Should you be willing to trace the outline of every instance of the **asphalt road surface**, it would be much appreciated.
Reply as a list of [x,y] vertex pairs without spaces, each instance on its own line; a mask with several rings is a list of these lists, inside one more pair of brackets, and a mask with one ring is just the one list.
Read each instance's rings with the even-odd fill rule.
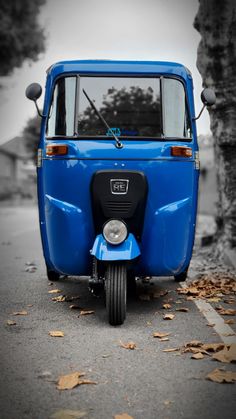
[[[222,419],[236,418],[236,384],[220,384],[206,380],[206,375],[216,368],[221,368],[235,371],[235,364],[223,364],[213,360],[207,356],[201,360],[193,360],[190,353],[172,352],[163,352],[163,349],[182,347],[185,343],[196,339],[207,343],[222,342],[214,328],[207,326],[207,320],[194,302],[185,300],[174,291],[178,286],[172,278],[153,279],[149,285],[138,281],[138,296],[128,299],[128,309],[126,323],[119,327],[112,327],[107,322],[103,298],[97,298],[89,292],[86,278],[64,278],[51,286],[46,278],[38,227],[37,208],[0,208],[1,232],[0,246],[1,250],[0,309],[1,316],[0,329],[0,419],[22,419],[73,418],[110,419],[116,415],[125,413],[136,419]],[[98,384],[81,385],[71,390],[58,390],[56,385],[59,376],[71,373],[76,371],[85,372],[85,378]],[[72,302],[56,302],[51,299],[57,295],[76,296],[81,298]],[[80,310],[70,309],[70,304],[78,304],[82,309],[93,310],[94,314],[79,316]],[[152,334],[157,331],[170,333],[168,342],[153,338]],[[136,344],[136,349],[132,350],[125,349],[120,345],[131,341]],[[64,337],[51,337],[48,333],[53,330],[58,330],[64,332]],[[143,297],[166,290],[168,294],[158,298]],[[175,314],[174,320],[163,320],[163,313],[171,312]],[[189,308],[188,313],[175,311],[181,304],[175,303],[182,300],[182,306]],[[172,310],[166,310],[161,307],[165,301],[172,303]],[[28,262],[35,264],[37,269],[33,272],[26,272],[29,267]],[[61,411],[68,410],[73,411],[70,416],[60,416]],[[57,287],[62,291],[58,294],[51,294],[47,292]],[[27,315],[13,316],[13,312],[27,311]],[[16,325],[7,325],[8,320],[16,321]]]

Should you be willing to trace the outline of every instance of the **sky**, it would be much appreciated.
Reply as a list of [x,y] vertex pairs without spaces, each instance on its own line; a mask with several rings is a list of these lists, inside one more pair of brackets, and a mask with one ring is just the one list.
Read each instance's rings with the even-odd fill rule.
[[[200,100],[200,94],[202,90],[202,81],[196,66],[197,54],[197,48],[201,37],[193,27],[193,21],[198,9],[198,0],[47,0],[46,5],[42,7],[39,17],[39,21],[45,32],[46,38],[46,48],[45,53],[41,54],[37,62],[30,63],[26,61],[21,69],[16,69],[11,76],[0,79],[0,83],[3,87],[0,98],[0,145],[21,133],[29,118],[35,116],[36,112],[33,103],[25,98],[25,90],[28,84],[38,81],[44,89],[47,68],[54,62],[73,59],[107,59],[173,61],[181,63],[188,67],[192,73],[194,84],[194,91],[196,114],[200,111],[202,104]],[[208,134],[210,130],[208,111],[205,111],[198,122],[198,134]],[[43,94],[39,101],[39,107],[43,107]]]

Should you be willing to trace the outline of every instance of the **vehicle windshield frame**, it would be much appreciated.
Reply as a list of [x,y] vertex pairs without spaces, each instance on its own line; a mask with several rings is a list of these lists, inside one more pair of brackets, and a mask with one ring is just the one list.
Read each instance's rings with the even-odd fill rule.
[[[188,95],[186,85],[181,77],[176,75],[151,73],[118,73],[86,73],[80,72],[78,73],[71,73],[61,74],[54,79],[50,94],[50,104],[48,110],[46,122],[46,134],[45,132],[46,139],[59,139],[87,140],[100,139],[105,140],[109,140],[113,138],[112,136],[91,134],[87,135],[84,134],[80,135],[77,132],[77,124],[79,112],[79,100],[80,86],[79,88],[80,79],[84,77],[109,78],[144,78],[148,79],[151,78],[160,79],[160,89],[161,131],[161,136],[136,136],[126,135],[128,136],[120,135],[116,137],[123,140],[150,141],[164,141],[166,142],[176,140],[181,141],[192,142],[193,138],[193,129]],[[47,133],[48,127],[48,123],[50,116],[55,87],[58,81],[63,78],[68,78],[71,77],[76,77],[75,97],[74,116],[74,135],[69,136],[67,135],[57,135],[49,136]],[[164,131],[163,94],[163,79],[170,79],[179,81],[183,87],[185,98],[185,111],[190,127],[190,137],[182,136],[181,137],[175,136],[165,136]]]

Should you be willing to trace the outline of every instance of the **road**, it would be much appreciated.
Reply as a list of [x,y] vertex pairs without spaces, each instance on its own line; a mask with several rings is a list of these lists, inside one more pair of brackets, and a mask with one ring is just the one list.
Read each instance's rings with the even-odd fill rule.
[[[191,353],[171,352],[163,352],[163,349],[183,347],[185,343],[196,339],[206,343],[221,342],[221,339],[213,327],[207,326],[208,321],[193,301],[185,301],[184,297],[176,293],[177,284],[170,278],[155,279],[149,284],[138,283],[138,297],[129,298],[127,318],[123,326],[113,328],[107,323],[103,299],[94,297],[88,290],[86,278],[64,278],[51,286],[46,278],[38,228],[37,209],[33,208],[0,208],[1,224],[1,277],[0,288],[1,292],[0,355],[1,370],[0,381],[0,419],[46,419],[52,417],[74,418],[109,419],[118,414],[126,413],[135,419],[216,419],[221,418],[230,419],[236,417],[236,384],[220,384],[206,380],[206,375],[217,367],[235,371],[235,365],[218,363],[207,356],[200,360],[191,359]],[[81,385],[71,390],[60,391],[56,387],[57,377],[80,370],[86,374],[85,378],[94,381],[98,384]],[[94,314],[78,317],[79,310],[70,309],[71,302],[56,302],[51,299],[56,295],[79,296],[78,305],[84,309],[94,310]],[[168,342],[153,338],[153,333],[158,331],[170,333]],[[134,350],[123,349],[120,342],[126,343],[132,341],[137,345]],[[48,336],[51,330],[64,331],[64,337],[59,338]],[[167,290],[167,295],[157,298],[142,297],[159,292]],[[26,272],[28,262],[34,262],[37,268],[35,272]],[[190,310],[186,313],[174,311],[179,307],[177,300]],[[170,311],[175,314],[174,320],[163,320],[163,314]],[[74,416],[60,416],[58,412],[68,409],[74,411]],[[173,305],[171,310],[162,309],[163,302],[168,301]],[[194,276],[194,266],[201,264],[196,255],[190,275]],[[60,288],[61,294],[51,294],[47,291]],[[27,315],[11,315],[22,310],[27,311]],[[16,325],[9,326],[6,320],[14,320]]]

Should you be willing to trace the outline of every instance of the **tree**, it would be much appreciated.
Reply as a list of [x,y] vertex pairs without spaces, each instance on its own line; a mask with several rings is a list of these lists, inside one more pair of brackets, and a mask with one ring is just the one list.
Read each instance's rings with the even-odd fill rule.
[[[118,91],[114,88],[108,89],[107,93],[104,97],[100,112],[111,128],[116,127],[120,130],[121,135],[155,136],[160,134],[161,130],[161,113],[160,101],[154,97],[153,91],[150,87],[145,91],[137,86],[133,86],[128,90],[124,87]],[[88,106],[83,113],[79,115],[78,133],[87,135],[96,133],[98,135],[106,135],[106,130],[91,106]]]
[[44,51],[45,36],[37,21],[37,17],[39,12],[40,6],[44,4],[46,0],[0,0],[0,60],[1,64],[0,69],[0,76],[8,76],[15,68],[20,67],[27,58],[31,60],[36,61],[39,53]]
[[217,99],[216,105],[209,109],[211,124],[211,129],[213,134],[215,151],[217,175],[218,192],[217,215],[217,227],[218,249],[223,250],[224,246],[232,248],[236,246],[236,129],[236,7],[235,0],[200,0],[198,13],[195,19],[194,26],[200,33],[202,38],[198,48],[198,52],[197,65],[202,77],[204,86],[212,87],[215,91]]
[[35,157],[37,152],[38,145],[40,137],[41,118],[37,115],[34,117],[29,119],[23,131],[22,135],[25,141],[27,149],[31,152],[32,157]]

